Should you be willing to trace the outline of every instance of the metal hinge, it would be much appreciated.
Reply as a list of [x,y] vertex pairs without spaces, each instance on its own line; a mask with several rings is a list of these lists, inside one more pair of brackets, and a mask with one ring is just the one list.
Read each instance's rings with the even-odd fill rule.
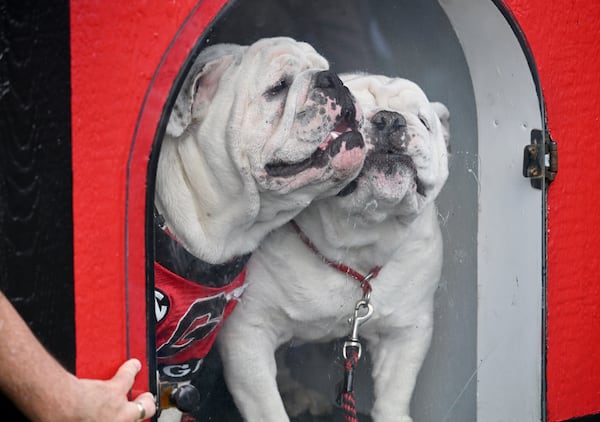
[[546,187],[553,181],[558,171],[558,152],[557,143],[552,140],[548,131],[544,131],[537,129],[531,130],[531,144],[525,146],[524,150],[523,167],[523,176],[531,179],[531,186],[537,189],[542,189],[542,181],[544,181]]

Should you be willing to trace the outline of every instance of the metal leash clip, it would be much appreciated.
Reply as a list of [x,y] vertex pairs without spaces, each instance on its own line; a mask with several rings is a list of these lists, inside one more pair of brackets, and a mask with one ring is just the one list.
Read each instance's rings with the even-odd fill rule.
[[375,277],[376,274],[373,272],[369,272],[362,280],[360,283],[360,286],[363,292],[363,295],[362,300],[366,302],[368,304],[370,301],[372,289],[370,284],[370,280]]
[[[368,300],[362,299],[356,303],[353,316],[349,319],[349,323],[352,327],[350,335],[343,345],[343,356],[346,360],[349,357],[348,348],[356,348],[358,353],[358,358],[360,358],[362,353],[362,347],[358,337],[358,328],[372,316],[374,310],[373,307]],[[364,312],[365,308],[367,312]]]

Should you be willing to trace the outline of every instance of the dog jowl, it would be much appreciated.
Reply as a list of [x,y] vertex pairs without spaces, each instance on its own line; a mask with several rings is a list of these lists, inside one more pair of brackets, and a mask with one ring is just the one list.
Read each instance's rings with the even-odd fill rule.
[[[301,140],[308,142],[312,139],[323,139],[323,133],[328,133],[323,141],[312,155],[305,159],[295,163],[282,161],[266,163],[265,170],[270,177],[295,177],[309,168],[322,169],[330,164],[337,167],[341,172],[345,168],[352,168],[352,166],[342,162],[345,158],[336,159],[342,148],[350,151],[358,147],[357,154],[364,146],[364,142],[358,128],[357,113],[353,98],[338,76],[330,71],[323,71],[315,75],[313,83],[314,88],[304,108],[296,113],[295,130]],[[336,113],[333,118],[328,110],[332,110]],[[327,132],[333,123],[333,130]],[[345,159],[354,160],[354,156]]]

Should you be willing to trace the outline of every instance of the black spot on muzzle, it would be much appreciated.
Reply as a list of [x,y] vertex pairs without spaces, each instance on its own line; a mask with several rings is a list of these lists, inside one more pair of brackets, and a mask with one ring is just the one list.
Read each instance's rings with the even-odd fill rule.
[[341,112],[337,120],[338,121],[346,120],[352,127],[356,128],[356,109],[353,98],[349,90],[335,73],[331,71],[323,71],[316,74],[315,79],[314,86],[323,92],[325,96],[331,98],[337,105],[341,107]]

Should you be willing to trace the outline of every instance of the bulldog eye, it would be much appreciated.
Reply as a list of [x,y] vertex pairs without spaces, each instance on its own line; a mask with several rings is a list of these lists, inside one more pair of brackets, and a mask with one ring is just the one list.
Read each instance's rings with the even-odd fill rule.
[[290,82],[288,78],[282,78],[273,85],[267,90],[265,94],[270,97],[273,97],[285,91],[289,88],[290,84]]
[[429,123],[425,117],[421,114],[418,114],[418,117],[421,123],[425,126],[428,131],[431,131],[431,127]]

